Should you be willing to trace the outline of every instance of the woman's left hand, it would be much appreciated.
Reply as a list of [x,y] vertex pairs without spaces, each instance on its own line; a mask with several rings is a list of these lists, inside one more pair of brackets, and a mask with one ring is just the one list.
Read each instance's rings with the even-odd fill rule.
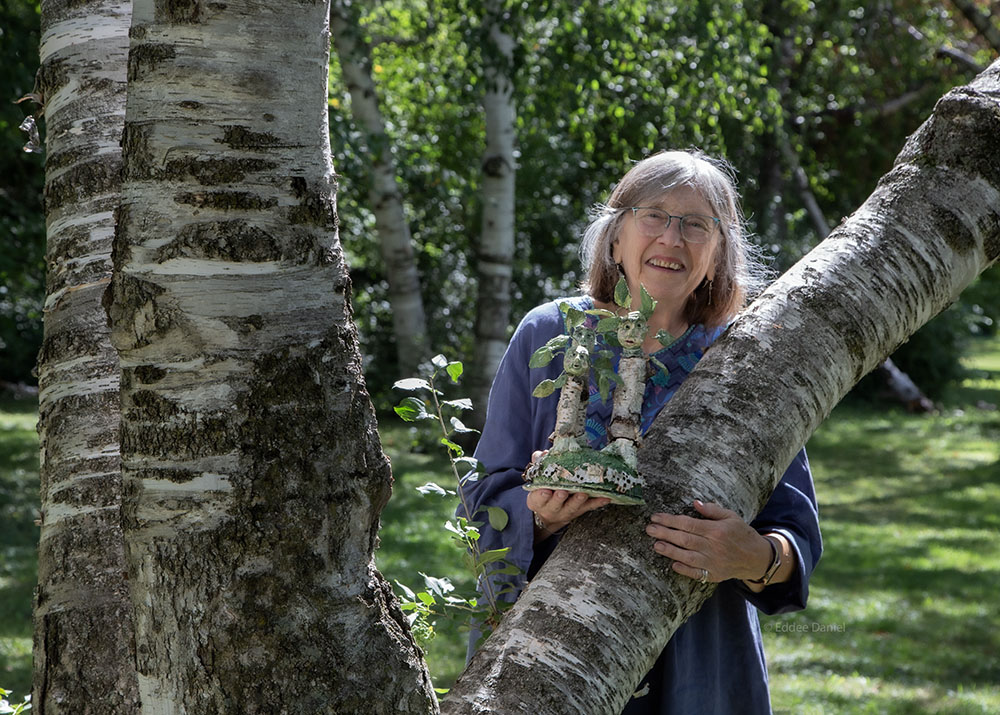
[[759,579],[770,562],[771,550],[768,541],[742,519],[738,514],[715,503],[705,503],[695,500],[694,507],[705,519],[655,512],[645,532],[656,539],[653,546],[656,552],[674,560],[673,570],[692,579],[719,582],[729,579]]

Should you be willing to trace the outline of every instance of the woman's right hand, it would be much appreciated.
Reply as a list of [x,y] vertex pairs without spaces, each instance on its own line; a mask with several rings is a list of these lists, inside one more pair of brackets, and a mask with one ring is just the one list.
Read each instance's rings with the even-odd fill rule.
[[[539,489],[528,492],[527,506],[536,515],[535,524],[536,539],[543,539],[558,531],[583,514],[610,504],[610,499],[603,497],[592,497],[587,494],[558,489]],[[537,451],[532,454],[532,463],[544,456],[548,451]],[[540,526],[539,521],[545,526]]]

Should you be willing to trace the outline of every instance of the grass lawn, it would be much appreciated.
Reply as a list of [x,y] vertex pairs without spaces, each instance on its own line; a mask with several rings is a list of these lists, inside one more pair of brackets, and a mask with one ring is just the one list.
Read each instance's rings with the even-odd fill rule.
[[31,690],[31,604],[36,575],[36,547],[39,530],[34,523],[38,506],[38,440],[35,428],[37,417],[37,402],[33,400],[1,400],[0,405],[0,686],[14,692],[10,700],[17,703]]
[[[813,578],[809,608],[801,613],[762,619],[775,710],[790,713],[1000,713],[1000,495],[1000,374],[1000,340],[978,342],[966,362],[974,373],[947,396],[941,414],[921,417],[848,405],[839,406],[807,445],[815,476],[825,544],[825,554]],[[994,409],[977,409],[976,403],[994,405]]]
[[[810,441],[808,448],[816,480],[826,551],[812,582],[811,606],[802,613],[762,619],[777,713],[1000,713],[1000,477],[1000,410],[978,409],[977,401],[1000,406],[1000,339],[978,342],[968,361],[973,376],[947,395],[941,413],[925,417],[859,404],[841,405]],[[36,403],[5,401],[0,402],[0,686],[14,690],[17,702],[30,686],[30,610],[35,571],[37,471]],[[444,454],[412,454],[410,427],[393,416],[382,418],[379,428],[396,477],[395,491],[383,515],[382,545],[375,558],[387,578],[421,587],[421,573],[451,577],[459,587],[471,585],[442,524],[454,510],[454,497],[421,496],[415,489],[428,482],[452,486]],[[441,619],[426,652],[436,687],[448,687],[463,667],[466,638],[455,622]]]

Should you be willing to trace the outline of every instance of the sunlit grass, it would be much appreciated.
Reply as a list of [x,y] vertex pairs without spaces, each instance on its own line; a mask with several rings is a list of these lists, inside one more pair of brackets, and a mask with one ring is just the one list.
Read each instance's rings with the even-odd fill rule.
[[981,342],[967,363],[973,375],[947,397],[939,414],[924,417],[848,405],[837,408],[808,444],[817,487],[826,552],[814,577],[809,609],[797,614],[762,619],[776,713],[1000,713],[1000,529],[1000,370],[1000,341]]
[[38,439],[34,428],[37,420],[37,402],[33,400],[2,400],[0,404],[0,686],[14,691],[16,702],[31,689],[31,600],[36,578],[36,549],[38,530],[34,523],[38,506]]
[[[968,363],[970,378],[947,395],[939,415],[920,416],[882,407],[848,404],[838,407],[807,445],[817,485],[826,551],[812,583],[810,606],[805,612],[763,619],[775,711],[785,713],[1000,713],[1000,480],[1000,410],[988,408],[1000,404],[1000,339],[979,342]],[[34,584],[38,469],[35,402],[0,401],[0,685],[22,695],[30,689],[31,637],[31,595]],[[442,523],[454,512],[454,497],[422,496],[416,489],[429,481],[454,488],[443,452],[411,453],[412,429],[390,414],[379,421],[384,448],[393,461],[394,493],[384,513],[377,564],[389,579],[420,587],[422,573],[451,577],[460,588],[472,585]],[[440,621],[426,652],[436,687],[449,687],[464,665],[466,637],[455,622]]]

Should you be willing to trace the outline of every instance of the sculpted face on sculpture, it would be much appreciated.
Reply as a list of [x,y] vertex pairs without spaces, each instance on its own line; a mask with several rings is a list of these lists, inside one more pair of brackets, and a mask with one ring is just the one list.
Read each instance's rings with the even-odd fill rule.
[[635,350],[641,348],[647,334],[648,328],[648,323],[640,311],[630,311],[620,322],[617,331],[617,338],[622,347],[627,350]]

